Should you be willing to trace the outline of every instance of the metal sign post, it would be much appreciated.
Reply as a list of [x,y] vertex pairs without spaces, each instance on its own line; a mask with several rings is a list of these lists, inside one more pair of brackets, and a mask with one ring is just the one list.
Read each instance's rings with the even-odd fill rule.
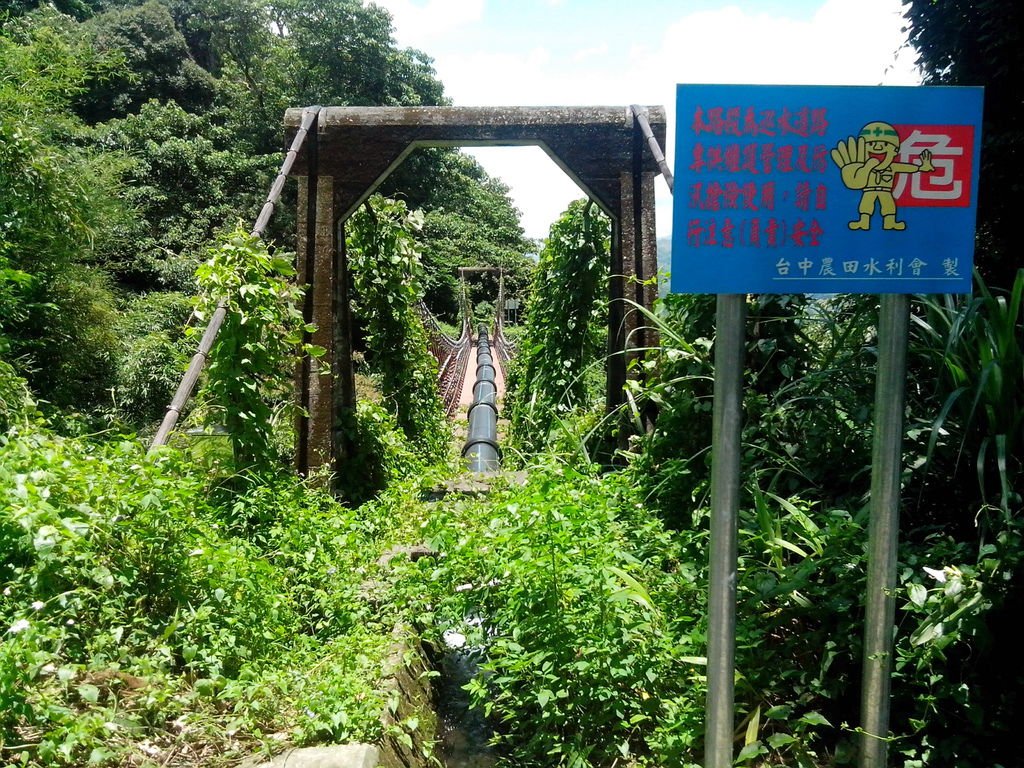
[[714,368],[714,409],[713,413],[709,609],[707,673],[708,678],[705,768],[729,768],[733,763],[735,621],[737,567],[737,521],[739,502],[742,411],[742,387],[746,301],[744,294],[722,294],[717,297],[717,311]]
[[878,333],[878,363],[875,400],[868,556],[868,567],[861,700],[862,728],[859,768],[886,768],[890,703],[890,681],[892,665],[899,513],[906,364],[909,316],[909,295],[882,295]]
[[673,201],[672,292],[718,294],[718,324],[716,345],[709,595],[707,726],[705,768],[727,768],[733,764],[735,620],[744,304],[745,293],[865,293],[882,295],[875,413],[863,671],[861,768],[886,768],[894,628],[902,433],[910,293],[970,293],[981,138],[982,88],[954,88],[710,85],[682,85],[678,87],[675,177],[683,191]]

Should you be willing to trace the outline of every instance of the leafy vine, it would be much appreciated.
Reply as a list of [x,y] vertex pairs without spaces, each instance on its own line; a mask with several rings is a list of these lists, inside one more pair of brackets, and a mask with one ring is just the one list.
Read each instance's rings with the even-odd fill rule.
[[587,376],[588,368],[603,355],[604,341],[602,317],[606,310],[602,289],[607,279],[610,249],[610,222],[589,200],[574,201],[553,226],[541,252],[527,309],[527,324],[509,378],[508,412],[512,423],[511,442],[531,452],[542,447],[555,418],[577,407],[589,405],[595,397],[593,383]]
[[228,311],[207,365],[205,393],[222,411],[231,441],[236,465],[239,470],[268,470],[277,462],[271,439],[274,403],[287,401],[295,363],[301,350],[317,357],[325,352],[322,348],[302,343],[303,332],[313,330],[303,322],[300,300],[303,289],[287,279],[295,274],[291,259],[269,251],[265,242],[239,227],[221,238],[220,243],[208,250],[208,259],[196,269],[200,292],[196,309],[200,317],[208,317],[222,300],[227,303]]
[[375,196],[352,218],[348,228],[348,244],[357,311],[366,323],[370,350],[373,354],[373,365],[380,375],[383,398],[394,407],[398,424],[407,437],[428,460],[444,457],[449,444],[449,434],[438,389],[436,362],[428,350],[427,334],[415,306],[422,296],[420,249],[413,235],[421,228],[423,217],[419,211],[408,211],[404,202]]

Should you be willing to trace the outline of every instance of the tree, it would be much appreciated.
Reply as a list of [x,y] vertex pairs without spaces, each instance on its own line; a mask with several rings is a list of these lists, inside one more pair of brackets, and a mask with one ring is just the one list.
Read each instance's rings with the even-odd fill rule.
[[214,79],[192,59],[184,38],[177,28],[167,8],[156,0],[150,0],[141,6],[107,11],[89,20],[83,26],[97,51],[113,53],[123,59],[123,66],[107,77],[93,81],[79,101],[78,111],[87,122],[94,123],[136,112],[148,100],[173,100],[189,111],[196,111],[210,106],[214,93]]
[[910,0],[905,16],[909,23],[909,42],[917,51],[926,84],[985,86],[984,139],[979,196],[979,267],[989,284],[1006,287],[1012,283],[1024,246],[1024,233],[1019,225],[1018,203],[1024,191],[1020,170],[1024,153],[1024,101],[1020,96],[1020,83],[1024,76],[1024,49],[1021,45],[1021,30],[1024,26],[1024,6],[1014,0]]
[[49,2],[41,2],[41,0],[6,0],[2,10],[12,19],[26,14],[42,6],[51,6],[60,13],[79,19],[85,19],[93,14],[102,0],[49,0]]
[[226,104],[241,114],[231,117],[259,152],[279,152],[282,114],[288,107],[312,105],[426,105],[443,103],[443,86],[436,78],[429,58],[421,52],[396,47],[390,15],[381,8],[354,0],[202,0],[196,4],[170,0],[170,7],[192,49],[194,60],[206,62],[216,75],[234,86],[221,92]]
[[76,146],[69,139],[82,129],[70,111],[70,101],[83,91],[89,79],[106,70],[106,62],[68,30],[61,17],[46,13],[5,27],[0,40],[0,194],[0,352],[8,357],[39,396],[59,406],[83,406],[101,401],[109,379],[113,313],[113,301],[102,274],[84,266],[105,231],[122,217],[114,192],[120,168],[116,160]]
[[[500,267],[504,271],[507,291],[515,294],[525,289],[533,272],[533,262],[525,255],[533,250],[533,243],[524,236],[517,211],[508,196],[509,190],[501,181],[493,178],[470,156],[453,149],[422,149],[413,153],[382,187],[387,194],[404,196],[411,208],[422,208],[426,213],[420,240],[426,273],[424,284],[427,304],[435,313],[450,320],[455,320],[459,304],[458,267],[478,265]],[[487,274],[470,285],[472,303],[497,300],[497,275]]]
[[232,130],[213,122],[210,115],[190,114],[173,101],[162,104],[151,100],[137,113],[96,127],[96,145],[120,149],[130,158],[121,195],[138,214],[112,231],[97,256],[123,287],[136,291],[163,289],[192,290],[195,267],[204,257],[210,238],[240,221],[254,221],[280,158],[276,155],[251,154],[236,147]]

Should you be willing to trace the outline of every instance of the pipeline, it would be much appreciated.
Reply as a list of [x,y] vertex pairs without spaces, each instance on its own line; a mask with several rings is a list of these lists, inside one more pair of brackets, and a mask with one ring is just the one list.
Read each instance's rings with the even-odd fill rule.
[[469,471],[482,473],[495,472],[499,469],[501,452],[497,442],[497,425],[498,411],[496,402],[497,396],[495,377],[496,371],[486,328],[482,325],[478,329],[476,378],[473,388],[473,401],[467,413],[468,425],[467,438],[462,450],[462,456],[466,459]]

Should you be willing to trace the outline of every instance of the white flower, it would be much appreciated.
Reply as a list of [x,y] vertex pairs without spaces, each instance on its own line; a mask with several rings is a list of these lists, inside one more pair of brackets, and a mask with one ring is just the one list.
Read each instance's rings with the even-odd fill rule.
[[30,604],[34,611],[39,611],[45,607],[45,602],[37,600]]
[[23,618],[14,622],[8,629],[8,633],[13,634],[17,634],[24,630],[29,628],[30,622]]
[[946,575],[944,570],[939,570],[927,567],[923,567],[924,571],[933,578],[940,583],[945,583],[946,579]]

